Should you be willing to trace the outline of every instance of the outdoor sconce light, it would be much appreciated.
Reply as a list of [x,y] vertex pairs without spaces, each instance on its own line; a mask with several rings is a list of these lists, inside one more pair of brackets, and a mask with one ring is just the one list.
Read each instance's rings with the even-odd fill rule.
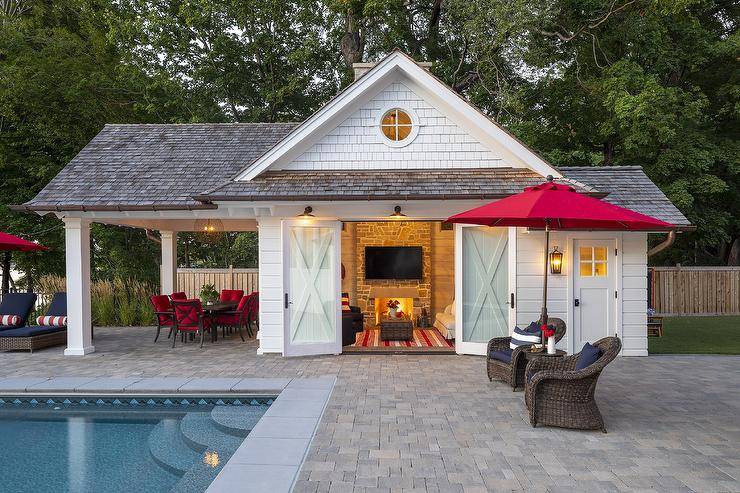
[[297,217],[307,218],[314,217],[314,216],[312,213],[313,210],[311,206],[307,206],[304,208],[304,212]]
[[556,245],[553,250],[549,255],[550,269],[551,274],[561,274],[562,268],[562,260],[563,256],[562,252],[559,251]]
[[394,213],[389,216],[389,217],[398,219],[401,218],[406,217],[406,215],[401,212],[401,207],[399,206],[395,206],[394,209]]

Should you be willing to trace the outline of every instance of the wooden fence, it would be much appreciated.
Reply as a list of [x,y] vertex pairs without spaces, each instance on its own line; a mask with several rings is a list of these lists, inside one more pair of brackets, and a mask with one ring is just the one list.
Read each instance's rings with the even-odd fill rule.
[[193,269],[179,268],[177,274],[178,290],[186,292],[189,298],[198,297],[201,287],[205,284],[214,284],[216,290],[220,292],[223,289],[242,289],[246,293],[250,293],[254,291],[258,291],[258,269],[229,268],[223,269]]
[[651,306],[657,314],[666,315],[721,315],[740,314],[740,267],[652,267],[649,274],[649,292]]

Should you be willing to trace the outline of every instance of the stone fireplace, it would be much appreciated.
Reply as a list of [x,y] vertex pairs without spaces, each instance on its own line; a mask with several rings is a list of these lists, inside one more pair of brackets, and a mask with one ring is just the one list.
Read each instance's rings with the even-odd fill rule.
[[[366,326],[371,327],[379,322],[379,315],[387,312],[387,299],[396,299],[403,303],[401,309],[415,320],[422,310],[431,311],[431,222],[394,221],[355,223],[355,246],[356,292],[357,304],[365,315]],[[365,280],[365,246],[422,246],[422,280]]]

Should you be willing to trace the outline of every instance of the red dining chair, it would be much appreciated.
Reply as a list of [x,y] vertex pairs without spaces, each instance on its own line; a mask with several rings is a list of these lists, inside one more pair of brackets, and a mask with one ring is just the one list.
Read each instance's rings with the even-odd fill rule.
[[247,325],[248,335],[252,338],[251,324],[254,323],[255,325],[255,332],[259,331],[259,292],[255,291],[250,294],[251,295],[249,310],[248,309]]
[[187,300],[187,294],[184,292],[174,292],[169,296],[171,300],[181,300],[179,301]]
[[237,329],[241,338],[244,343],[245,340],[242,333],[242,328],[246,325],[248,334],[251,338],[251,331],[248,325],[249,310],[251,305],[251,295],[241,297],[236,310],[225,312],[219,315],[216,319],[216,323],[224,328],[224,338],[225,336],[225,330],[227,327]]
[[168,339],[171,335],[175,325],[173,308],[167,295],[157,295],[149,297],[153,306],[157,324],[157,330],[154,341],[155,343],[157,341],[162,327],[166,327],[169,328]]
[[212,328],[212,320],[204,315],[200,299],[191,299],[182,301],[173,299],[172,304],[174,308],[175,330],[172,346],[174,349],[178,331],[184,334],[189,333],[196,334],[200,333],[200,347],[203,347],[204,335],[205,331],[210,331]]
[[229,290],[223,289],[220,294],[220,302],[227,302],[240,301],[244,295],[244,290]]

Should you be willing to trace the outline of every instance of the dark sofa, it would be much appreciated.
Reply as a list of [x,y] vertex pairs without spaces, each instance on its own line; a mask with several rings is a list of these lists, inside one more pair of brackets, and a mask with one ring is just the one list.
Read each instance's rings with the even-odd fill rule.
[[364,328],[364,316],[359,307],[354,306],[350,306],[350,311],[342,311],[342,345],[345,346],[354,344],[355,342],[357,332],[361,332]]

